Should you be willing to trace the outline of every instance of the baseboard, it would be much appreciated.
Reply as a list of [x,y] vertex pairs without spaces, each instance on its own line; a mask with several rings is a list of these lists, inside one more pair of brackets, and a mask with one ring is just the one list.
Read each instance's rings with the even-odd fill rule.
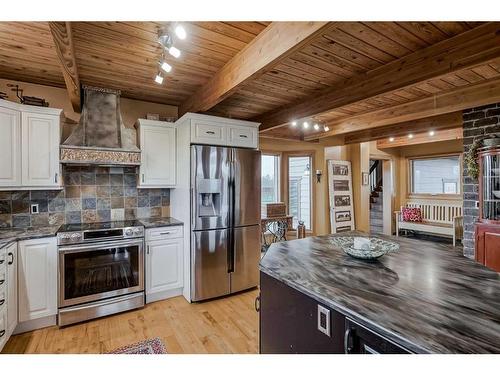
[[53,315],[51,316],[45,317],[32,320],[20,323],[16,327],[13,332],[13,335],[19,334],[47,327],[57,325],[57,315]]
[[183,295],[183,289],[182,287],[180,288],[164,291],[148,294],[146,294],[146,304],[149,303],[174,297]]

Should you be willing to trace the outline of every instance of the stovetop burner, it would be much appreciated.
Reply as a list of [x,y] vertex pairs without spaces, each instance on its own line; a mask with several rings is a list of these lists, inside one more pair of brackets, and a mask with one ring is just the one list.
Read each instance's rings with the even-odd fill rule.
[[64,224],[59,228],[58,233],[63,232],[68,232],[89,231],[93,230],[114,229],[121,229],[129,227],[133,227],[144,226],[139,221],[133,220],[126,221],[116,221],[106,222],[86,223]]
[[58,245],[64,245],[79,244],[88,242],[107,241],[114,241],[124,239],[130,239],[139,238],[144,236],[144,226],[139,221],[114,221],[112,222],[90,223],[66,224],[61,226],[57,232]]

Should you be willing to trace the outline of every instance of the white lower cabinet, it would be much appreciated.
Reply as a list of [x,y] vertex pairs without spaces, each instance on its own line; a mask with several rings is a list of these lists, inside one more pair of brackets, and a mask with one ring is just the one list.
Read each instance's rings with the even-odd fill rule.
[[1,351],[13,332],[17,324],[18,317],[17,282],[17,241],[0,250],[0,351]]
[[16,327],[18,322],[18,292],[17,269],[18,263],[17,242],[10,245],[7,249],[7,286],[6,284],[7,292],[7,335],[10,336]]
[[37,319],[55,316],[57,312],[57,244],[56,237],[45,238],[22,241],[18,242],[18,253],[19,257],[18,276],[19,322],[21,323]]
[[[172,227],[149,229],[146,232],[146,303],[177,296],[182,294],[183,280],[182,268],[183,260],[183,238],[182,227],[175,226]],[[152,236],[155,240],[149,240]],[[150,235],[155,232],[154,236]]]

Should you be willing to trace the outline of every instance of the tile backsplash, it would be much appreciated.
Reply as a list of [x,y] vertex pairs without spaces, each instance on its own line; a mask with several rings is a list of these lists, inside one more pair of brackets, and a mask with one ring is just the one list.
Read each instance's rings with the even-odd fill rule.
[[[170,189],[137,189],[138,168],[130,167],[63,166],[64,190],[0,191],[0,227],[24,227],[50,225],[59,225],[65,223],[86,223],[161,217],[169,216],[170,196]],[[31,204],[38,204],[39,214],[30,214]]]

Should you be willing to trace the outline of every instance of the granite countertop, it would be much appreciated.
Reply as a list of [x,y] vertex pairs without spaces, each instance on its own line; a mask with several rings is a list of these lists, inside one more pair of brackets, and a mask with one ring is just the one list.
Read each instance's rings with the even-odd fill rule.
[[500,274],[493,271],[465,257],[457,250],[448,245],[393,236],[378,236],[400,243],[400,251],[386,255],[375,262],[366,262],[349,257],[341,249],[335,248],[329,240],[333,235],[328,235],[272,244],[260,263],[261,271],[337,310],[412,351],[428,353],[500,353]]
[[163,227],[181,225],[183,225],[183,222],[171,217],[162,217],[162,218],[140,219],[137,220],[147,229],[150,228]]
[[14,241],[31,239],[55,236],[60,226],[56,225],[54,226],[33,227],[25,228],[10,228],[0,229],[0,248],[9,243]]

